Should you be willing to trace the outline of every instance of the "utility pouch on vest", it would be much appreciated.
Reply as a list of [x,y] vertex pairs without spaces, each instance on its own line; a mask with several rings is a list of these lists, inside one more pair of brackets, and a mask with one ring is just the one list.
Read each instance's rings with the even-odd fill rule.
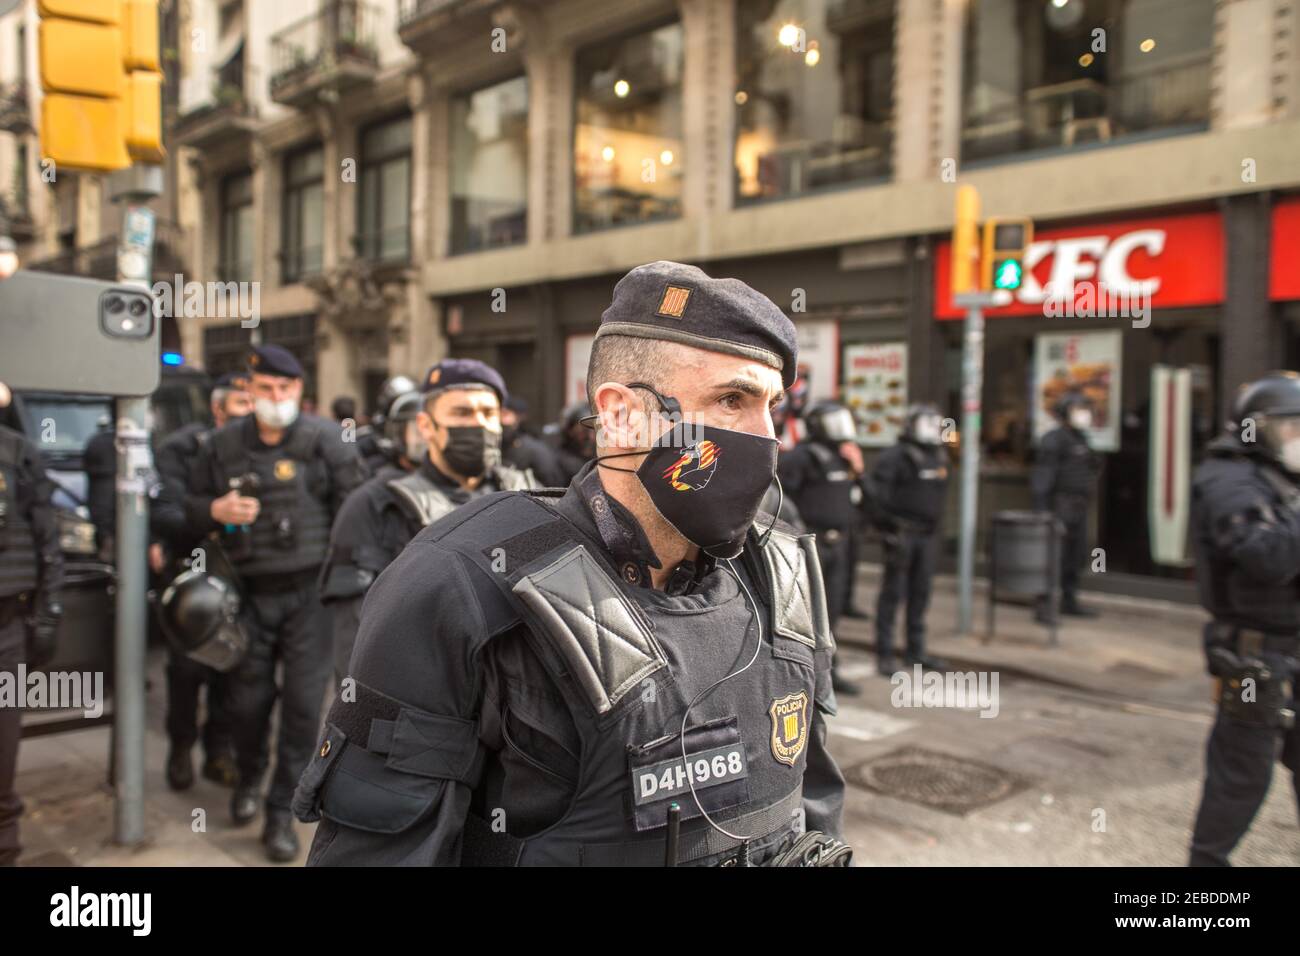
[[1242,667],[1234,674],[1223,677],[1220,682],[1219,705],[1224,714],[1247,723],[1282,729],[1290,729],[1295,723],[1295,713],[1292,708],[1293,692],[1292,682],[1288,675],[1279,673],[1266,661],[1256,658],[1244,658]]
[[813,867],[817,868],[850,866],[853,852],[851,847],[821,831],[811,831],[799,835],[790,845],[765,865],[772,867]]
[[682,822],[701,817],[700,806],[710,814],[746,803],[750,800],[749,771],[736,717],[731,715],[686,730],[686,761],[682,759],[681,734],[676,734],[630,748],[628,758],[632,784],[633,823],[638,832],[666,826],[670,804],[680,806]]
[[277,548],[291,552],[296,546],[296,531],[291,513],[287,511],[272,512],[271,519],[274,531],[274,539]]

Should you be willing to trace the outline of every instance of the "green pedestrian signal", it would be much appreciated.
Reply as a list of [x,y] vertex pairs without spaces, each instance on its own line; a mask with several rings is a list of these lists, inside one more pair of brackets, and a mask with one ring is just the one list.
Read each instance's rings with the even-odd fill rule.
[[1023,274],[1022,264],[1016,259],[1007,259],[997,264],[995,271],[994,288],[1002,290],[1015,290],[1021,286]]

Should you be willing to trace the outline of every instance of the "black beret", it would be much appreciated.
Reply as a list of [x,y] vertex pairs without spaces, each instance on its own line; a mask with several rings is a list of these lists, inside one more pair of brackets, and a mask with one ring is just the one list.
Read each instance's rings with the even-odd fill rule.
[[290,352],[281,346],[270,344],[253,347],[247,361],[249,372],[292,378],[304,378],[304,371],[298,359]]
[[759,361],[782,372],[783,387],[791,388],[796,376],[797,343],[794,323],[769,299],[736,278],[712,278],[695,266],[661,260],[634,268],[616,284],[610,306],[604,311],[596,336],[621,335],[672,341],[706,350],[729,353]]
[[501,402],[506,401],[507,393],[504,381],[498,372],[483,362],[471,359],[445,359],[429,368],[421,383],[420,391],[426,394],[457,386],[478,385],[486,387],[494,391]]
[[214,388],[221,389],[235,389],[246,390],[248,386],[248,372],[228,372],[219,377],[214,384]]

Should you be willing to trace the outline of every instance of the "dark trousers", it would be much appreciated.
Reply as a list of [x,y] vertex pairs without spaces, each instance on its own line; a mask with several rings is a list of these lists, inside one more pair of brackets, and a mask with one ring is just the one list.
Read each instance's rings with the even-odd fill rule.
[[1076,603],[1081,569],[1086,565],[1088,557],[1087,538],[1087,514],[1081,517],[1063,518],[1065,532],[1062,540],[1061,561],[1061,585],[1062,601],[1066,606]]
[[[13,865],[20,854],[19,823],[24,807],[15,790],[15,779],[18,749],[21,733],[21,709],[15,706],[0,706],[0,866]],[[16,686],[18,665],[24,659],[26,631],[21,617],[16,617],[0,628],[0,672],[11,672]]]
[[852,565],[849,535],[842,532],[822,530],[815,532],[819,563],[821,567],[828,614],[828,622],[832,632],[843,612],[850,587]]
[[[296,575],[300,583],[290,590],[264,593],[250,587],[248,622],[253,633],[248,654],[229,682],[229,711],[233,721],[241,787],[259,786],[267,768],[270,721],[278,690],[281,702],[278,736],[275,746],[275,767],[266,799],[267,808],[288,810],[299,778],[315,747],[324,695],[329,684],[333,660],[330,630],[313,575]],[[277,663],[282,665],[283,686],[277,689],[275,674]]]
[[228,711],[226,676],[177,652],[170,648],[167,669],[167,703],[166,728],[173,747],[187,750],[199,739],[198,712],[200,694],[203,688],[207,688],[207,717],[202,729],[203,748],[208,759],[233,750],[233,731]]
[[891,659],[894,655],[894,621],[899,603],[906,597],[906,658],[911,659],[923,656],[925,651],[925,618],[930,600],[938,550],[938,536],[937,532],[901,531],[884,544],[884,573],[877,606],[876,629],[878,656]]
[[1300,725],[1287,731],[1245,722],[1220,712],[1209,737],[1206,754],[1206,775],[1201,802],[1194,825],[1189,866],[1227,866],[1229,855],[1246,832],[1265,798],[1271,783],[1274,763],[1279,757],[1292,774],[1292,782],[1300,809]]

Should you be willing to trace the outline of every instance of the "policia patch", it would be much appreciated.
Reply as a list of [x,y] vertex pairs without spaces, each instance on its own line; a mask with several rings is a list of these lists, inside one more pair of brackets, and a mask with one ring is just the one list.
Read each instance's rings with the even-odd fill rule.
[[291,481],[296,475],[297,470],[295,463],[292,459],[281,459],[275,462],[274,469],[274,474],[277,480],[282,481]]
[[808,712],[809,699],[805,691],[800,692],[774,700],[769,711],[772,723],[771,750],[778,762],[793,766],[806,746],[809,731]]

